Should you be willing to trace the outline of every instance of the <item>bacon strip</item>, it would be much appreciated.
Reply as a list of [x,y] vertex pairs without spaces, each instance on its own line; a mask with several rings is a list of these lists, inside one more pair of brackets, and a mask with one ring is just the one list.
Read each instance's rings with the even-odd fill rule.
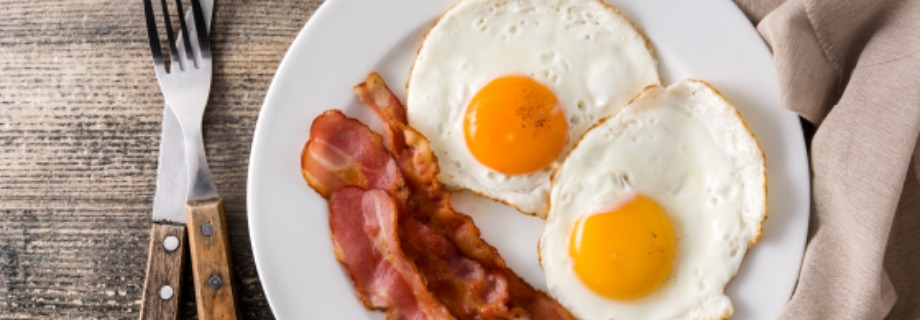
[[[389,151],[393,154],[405,178],[408,182],[409,192],[408,210],[413,213],[418,221],[426,221],[428,226],[447,237],[454,243],[462,254],[503,277],[508,283],[510,296],[509,305],[505,317],[519,314],[521,309],[535,319],[575,319],[567,310],[543,292],[535,289],[518,276],[507,266],[497,250],[482,239],[480,232],[469,216],[455,211],[450,204],[450,195],[437,178],[439,167],[426,138],[408,125],[406,119],[393,116],[395,114],[405,114],[404,108],[387,87],[378,74],[373,73],[368,76],[366,83],[356,86],[354,90],[362,102],[373,101],[373,105],[367,104],[386,123],[387,129],[388,141],[402,141],[404,145],[397,143],[388,144]],[[419,265],[419,269],[430,279],[431,275],[419,261],[424,258],[413,254],[414,250],[407,250],[407,254]],[[455,303],[438,294],[443,303],[456,315]],[[412,235],[408,232],[402,232],[401,237],[408,237]],[[384,100],[378,97],[392,97]],[[489,309],[500,313],[501,310]]]
[[346,187],[333,194],[329,200],[330,210],[330,225],[336,258],[344,265],[356,288],[359,297],[368,309],[380,309],[386,311],[388,319],[451,319],[449,312],[429,291],[415,266],[402,252],[397,233],[397,209],[394,201],[385,191],[379,190],[366,191],[356,187]]
[[[328,111],[316,119],[302,157],[302,172],[308,183],[319,193],[328,199],[342,190],[350,190],[349,186],[365,189],[382,189],[393,198],[398,212],[398,237],[404,254],[417,268],[415,272],[427,280],[427,289],[458,319],[574,319],[569,313],[556,302],[524,281],[508,268],[496,250],[482,239],[479,231],[468,216],[457,212],[450,206],[450,195],[437,179],[439,168],[426,138],[406,125],[405,110],[378,75],[372,73],[366,82],[354,88],[360,99],[386,123],[386,150],[381,143],[381,137],[356,120],[350,119],[336,111]],[[365,301],[367,308],[376,308],[375,304]],[[351,242],[346,242],[336,250],[349,246]],[[356,287],[362,287],[356,279]]]
[[510,294],[508,280],[505,275],[485,266],[478,261],[464,255],[450,239],[427,225],[415,219],[408,219],[399,225],[402,231],[400,235],[406,255],[415,262],[419,270],[429,281],[428,289],[459,319],[510,319],[525,318],[526,312],[509,307]]
[[[408,199],[408,189],[395,161],[380,142],[380,138],[363,124],[336,111],[327,111],[316,119],[311,130],[314,134],[308,142],[302,157],[302,171],[309,184],[322,195],[335,195],[351,187],[383,189],[397,200],[397,207],[415,206]],[[499,319],[509,313],[507,305],[509,297],[506,275],[483,267],[479,261],[467,258],[453,240],[416,220],[416,215],[409,214],[399,220],[401,231],[399,235],[407,256],[418,265],[420,273],[428,280],[430,290],[460,319],[482,318],[490,314],[497,314]]]
[[302,175],[311,187],[327,199],[336,191],[347,186],[355,186],[367,189],[383,189],[400,201],[407,196],[404,186],[404,180],[397,165],[380,145],[381,137],[359,121],[347,117],[337,110],[329,110],[317,117],[313,122],[311,129],[311,136],[304,148],[301,158]]
[[395,126],[396,123],[407,124],[407,119],[405,110],[398,99],[387,87],[383,79],[375,72],[369,75],[364,83],[357,85],[353,89],[360,101],[378,115],[378,118],[385,119],[385,135],[387,148],[390,150],[402,150],[405,146],[405,142],[402,138],[400,126]]

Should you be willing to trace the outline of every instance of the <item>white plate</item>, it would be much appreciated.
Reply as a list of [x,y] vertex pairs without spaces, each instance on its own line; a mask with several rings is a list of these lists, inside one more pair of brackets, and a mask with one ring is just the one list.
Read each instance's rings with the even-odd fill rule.
[[[351,88],[372,71],[379,71],[398,97],[405,99],[405,83],[409,68],[424,33],[456,0],[329,0],[315,13],[290,47],[270,87],[256,127],[249,170],[248,213],[252,245],[263,288],[277,319],[383,319],[383,313],[366,311],[355,296],[352,285],[334,257],[329,233],[327,203],[306,185],[300,173],[299,160],[312,120],[325,109],[338,108],[380,129],[380,123],[356,101]],[[778,105],[778,91],[770,52],[745,16],[728,0],[673,1],[669,0],[608,0],[638,24],[652,40],[666,85],[686,77],[702,78],[715,86],[736,105],[762,145],[767,158],[769,185],[769,217],[764,227],[762,242],[751,250],[728,290],[735,307],[735,319],[774,319],[791,296],[797,277],[805,243],[809,210],[809,177],[804,142],[798,117]],[[514,270],[538,288],[546,288],[537,259],[536,245],[543,221],[520,214],[512,209],[462,192],[453,199],[458,210],[472,215],[487,241],[495,245]]]

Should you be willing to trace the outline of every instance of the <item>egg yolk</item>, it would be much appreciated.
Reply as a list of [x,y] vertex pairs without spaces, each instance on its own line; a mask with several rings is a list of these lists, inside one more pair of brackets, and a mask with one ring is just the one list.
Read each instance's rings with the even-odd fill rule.
[[591,215],[578,221],[570,240],[569,253],[573,261],[574,270],[584,284],[600,295],[613,299],[623,300],[641,297],[656,288],[669,274],[676,251],[676,241],[671,224],[663,210],[651,199],[642,195],[638,195],[611,211]]
[[553,162],[562,150],[567,136],[567,121],[562,107],[553,93],[547,87],[528,77],[522,76],[505,76],[493,80],[480,90],[472,99],[465,112],[464,131],[467,146],[476,159],[485,166],[502,173],[510,175],[524,174],[540,170]]

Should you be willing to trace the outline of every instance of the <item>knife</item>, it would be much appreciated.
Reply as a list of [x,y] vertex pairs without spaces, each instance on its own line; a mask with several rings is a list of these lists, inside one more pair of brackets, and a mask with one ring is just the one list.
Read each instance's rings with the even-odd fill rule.
[[[186,226],[186,198],[187,178],[182,131],[178,120],[170,107],[166,105],[163,110],[163,124],[158,162],[156,186],[153,205],[147,272],[143,293],[140,315],[140,319],[178,319],[181,297],[187,247]],[[201,6],[209,32],[214,10],[214,0],[201,0]],[[191,33],[194,25],[190,7],[185,17]],[[185,50],[181,33],[175,44],[180,50]]]

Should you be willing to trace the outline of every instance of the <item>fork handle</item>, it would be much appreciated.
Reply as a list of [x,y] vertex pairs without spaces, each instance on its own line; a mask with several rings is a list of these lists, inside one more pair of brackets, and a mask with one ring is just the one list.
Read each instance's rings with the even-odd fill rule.
[[188,224],[188,230],[197,304],[198,318],[202,320],[231,319],[237,319],[239,312],[236,300],[237,293],[234,284],[234,278],[230,252],[230,246],[222,198],[209,200],[190,202],[186,205],[186,213]]
[[183,271],[185,263],[186,233],[186,226],[154,222],[151,227],[151,234],[147,270],[139,320],[149,320],[178,319],[182,289]]

